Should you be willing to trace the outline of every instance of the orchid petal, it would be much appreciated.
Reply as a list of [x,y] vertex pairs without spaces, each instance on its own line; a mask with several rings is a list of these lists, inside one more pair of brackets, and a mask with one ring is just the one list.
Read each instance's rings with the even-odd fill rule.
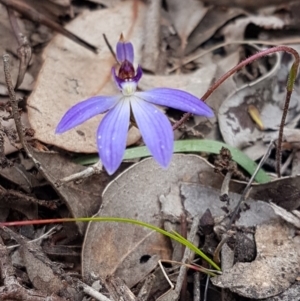
[[122,84],[124,80],[120,79],[117,75],[116,72],[115,67],[112,67],[111,71],[112,73],[113,78],[116,85],[120,90],[122,89],[121,84]]
[[99,155],[104,166],[106,170],[110,175],[114,173],[120,165],[122,161],[123,156],[126,146],[127,134],[129,126],[130,108],[129,102],[126,98],[122,98],[116,106],[107,113],[101,122],[98,128],[97,135],[97,143]]
[[137,84],[141,78],[143,74],[142,68],[141,68],[139,64],[137,68],[136,74],[133,78],[133,82],[134,80]]
[[176,89],[164,88],[157,88],[155,89],[149,90],[145,92],[136,92],[135,95],[140,98],[151,103],[158,105],[170,107],[176,109],[178,109],[182,111],[191,113],[197,115],[202,115],[208,117],[213,117],[214,115],[212,109],[200,99],[187,92]]
[[56,129],[56,133],[62,133],[71,129],[81,124],[87,120],[91,118],[108,110],[117,104],[121,96],[96,96],[88,99],[84,101],[80,102],[69,109],[62,118],[59,123]]
[[117,44],[116,50],[116,54],[118,62],[121,63],[125,61],[126,60],[133,64],[134,56],[134,52],[132,43],[119,41]]
[[166,116],[161,112],[158,108],[151,104],[143,101],[133,96],[131,99],[131,105],[135,120],[142,135],[144,141],[147,147],[152,155],[158,163],[164,167],[167,167],[171,159],[173,151],[173,144],[174,136],[172,128],[170,123]]

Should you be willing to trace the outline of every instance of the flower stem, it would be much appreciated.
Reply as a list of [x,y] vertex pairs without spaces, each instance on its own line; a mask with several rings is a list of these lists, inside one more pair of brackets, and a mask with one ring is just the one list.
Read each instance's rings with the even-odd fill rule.
[[[205,102],[209,96],[227,79],[235,73],[247,65],[255,61],[260,58],[268,55],[274,53],[283,51],[289,53],[293,55],[295,60],[290,70],[288,79],[287,84],[287,91],[286,95],[284,108],[280,125],[279,132],[277,147],[276,152],[276,163],[277,174],[279,178],[281,175],[280,171],[281,161],[281,157],[282,153],[281,148],[283,137],[283,131],[284,127],[289,106],[290,100],[294,85],[297,75],[300,62],[300,58],[298,52],[292,48],[287,46],[280,45],[259,52],[255,54],[241,62],[226,73],[213,84],[201,98]],[[173,125],[174,130],[183,124],[192,114],[186,113],[180,120]]]

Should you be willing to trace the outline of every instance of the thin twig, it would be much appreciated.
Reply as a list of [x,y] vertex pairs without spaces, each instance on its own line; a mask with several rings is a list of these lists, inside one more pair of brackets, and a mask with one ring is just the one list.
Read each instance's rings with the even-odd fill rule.
[[287,170],[289,166],[293,160],[295,154],[293,153],[295,152],[291,153],[283,165],[282,164],[281,170],[281,174],[284,174]]
[[214,252],[213,259],[217,264],[220,264],[221,260],[220,259],[220,253],[224,245],[228,240],[230,238],[233,236],[234,232],[233,232],[229,230],[230,231],[228,231],[222,235],[222,239],[219,243],[217,247]]
[[[182,286],[188,267],[187,262],[191,262],[193,260],[194,252],[187,248],[186,247],[185,252],[182,261],[182,265],[181,265],[175,288],[170,290],[163,295],[158,298],[158,300],[162,301],[171,300],[178,300]],[[199,215],[195,215],[197,216],[194,216],[189,235],[188,240],[194,244],[195,244],[195,240],[198,230],[200,219]],[[172,289],[173,287],[173,283],[172,285],[166,276],[165,276],[171,286]]]
[[4,67],[4,71],[7,89],[8,89],[8,94],[9,96],[12,109],[12,114],[15,122],[18,135],[21,143],[25,150],[26,146],[27,147],[26,143],[24,139],[23,131],[20,114],[19,115],[18,108],[18,101],[17,101],[15,92],[13,87],[10,70],[9,59],[10,58],[8,54],[4,54],[3,57]]
[[207,301],[208,288],[209,284],[210,277],[211,276],[207,275],[205,286],[204,294],[203,301]]
[[19,136],[19,140],[28,157],[31,159],[37,169],[42,173],[44,177],[50,181],[49,179],[49,175],[41,164],[37,159],[35,159],[34,153],[30,146],[27,143],[24,137],[23,128],[23,127],[20,114],[18,108],[18,101],[17,101],[15,92],[13,87],[10,70],[9,60],[9,56],[8,54],[4,54],[3,56],[4,68],[5,79],[7,87],[11,105],[13,118],[14,118],[16,128],[18,136]]
[[8,54],[4,54],[3,56],[4,68],[5,79],[12,110],[12,114],[15,122],[16,128],[20,142],[21,144],[28,156],[33,162],[38,169],[41,169],[41,166],[39,162],[34,158],[28,145],[24,138],[22,122],[21,121],[21,117],[19,113],[18,104],[18,103],[12,82],[10,70],[9,60],[9,56]]
[[233,172],[229,170],[226,174],[226,175],[223,180],[220,192],[220,200],[223,201],[227,201],[228,199],[229,190],[229,186],[233,173]]
[[61,185],[72,181],[79,180],[90,177],[91,176],[95,174],[100,174],[103,169],[101,161],[99,159],[99,161],[85,169],[79,172],[66,177],[61,179],[55,183],[58,187],[61,186]]
[[[196,215],[197,216],[194,216],[189,235],[188,240],[193,243],[194,243],[198,230],[200,220],[200,216]],[[175,291],[179,294],[181,290],[184,279],[185,279],[187,268],[185,265],[182,265],[180,269],[177,281],[175,288]],[[186,248],[182,261],[184,263],[191,262],[193,258],[194,254],[190,249]]]
[[174,284],[172,283],[165,270],[162,264],[161,260],[159,260],[158,263],[165,278],[169,284],[172,290],[175,288]]
[[272,149],[274,143],[273,140],[272,140],[269,145],[266,152],[262,158],[259,163],[246,186],[234,211],[229,222],[229,223],[226,228],[227,228],[228,231],[231,227],[239,211],[241,204],[246,198],[250,190],[252,184],[257,173],[260,169],[265,161],[269,156]]
[[[181,219],[180,227],[181,235],[185,238],[187,238],[187,217],[185,213],[182,213],[180,217]],[[187,273],[186,273],[182,283],[182,286],[180,296],[180,301],[185,301],[187,298]],[[184,256],[185,248],[184,244],[183,246],[182,244],[182,257]]]
[[284,107],[281,121],[279,130],[279,134],[276,151],[276,167],[277,175],[280,179],[281,175],[281,167],[282,153],[281,149],[283,138],[283,133],[286,119],[289,107],[289,105],[292,93],[292,90],[288,91],[287,91],[285,104]]
[[96,300],[103,301],[112,301],[112,300],[108,298],[104,295],[93,288],[82,282],[78,280],[78,282],[82,287],[84,292],[90,296],[96,299]]
[[115,60],[118,65],[119,63],[118,61],[115,53],[112,46],[111,45],[106,36],[106,34],[103,34],[103,37],[106,44],[108,48]]
[[8,7],[7,8],[8,15],[9,17],[10,23],[19,46],[17,50],[17,52],[19,59],[19,68],[18,77],[16,82],[15,89],[17,89],[21,84],[22,83],[32,56],[32,50],[27,38],[25,35],[23,35],[18,25],[17,19],[13,10]]
[[201,297],[200,284],[200,273],[194,273],[193,276],[194,279],[193,284],[193,298],[194,296],[193,300],[196,301],[201,301]]
[[[57,231],[58,227],[58,225],[55,226],[51,228],[45,233],[39,237],[35,239],[29,241],[26,243],[35,243],[41,240],[43,240],[50,237],[53,234]],[[20,246],[20,244],[17,244],[13,245],[7,246],[7,249],[13,249]]]

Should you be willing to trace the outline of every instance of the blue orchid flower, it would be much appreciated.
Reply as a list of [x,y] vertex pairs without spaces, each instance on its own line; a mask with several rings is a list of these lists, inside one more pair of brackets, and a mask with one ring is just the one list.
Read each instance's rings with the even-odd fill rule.
[[125,151],[131,113],[140,131],[144,141],[151,154],[160,165],[166,168],[171,160],[173,150],[174,136],[171,124],[166,116],[156,105],[169,107],[194,114],[209,117],[214,116],[213,112],[205,103],[189,93],[180,90],[167,88],[157,88],[142,92],[137,92],[137,85],[142,76],[142,70],[139,65],[136,71],[133,65],[134,57],[134,53],[133,46],[130,42],[126,42],[121,38],[116,47],[116,56],[120,66],[117,73],[113,66],[112,73],[115,82],[121,93],[115,96],[94,96],[71,107],[62,118],[56,129],[57,134],[65,132],[81,124],[87,120],[99,114],[106,112],[97,130],[97,146],[100,158],[104,167],[110,175],[114,173],[120,165]]

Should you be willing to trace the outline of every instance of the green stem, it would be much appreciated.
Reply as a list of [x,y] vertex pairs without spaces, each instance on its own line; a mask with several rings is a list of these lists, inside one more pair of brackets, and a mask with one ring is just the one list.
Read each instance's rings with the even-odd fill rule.
[[152,225],[138,220],[116,217],[85,217],[87,218],[81,217],[83,218],[70,218],[56,219],[34,220],[28,221],[6,222],[1,222],[0,227],[7,226],[19,226],[26,225],[49,224],[53,223],[74,222],[117,222],[133,224],[145,227],[155,231],[168,237],[184,245],[193,251],[201,257],[214,268],[219,271],[221,270],[219,266],[199,249],[189,241],[177,233],[174,234]]

